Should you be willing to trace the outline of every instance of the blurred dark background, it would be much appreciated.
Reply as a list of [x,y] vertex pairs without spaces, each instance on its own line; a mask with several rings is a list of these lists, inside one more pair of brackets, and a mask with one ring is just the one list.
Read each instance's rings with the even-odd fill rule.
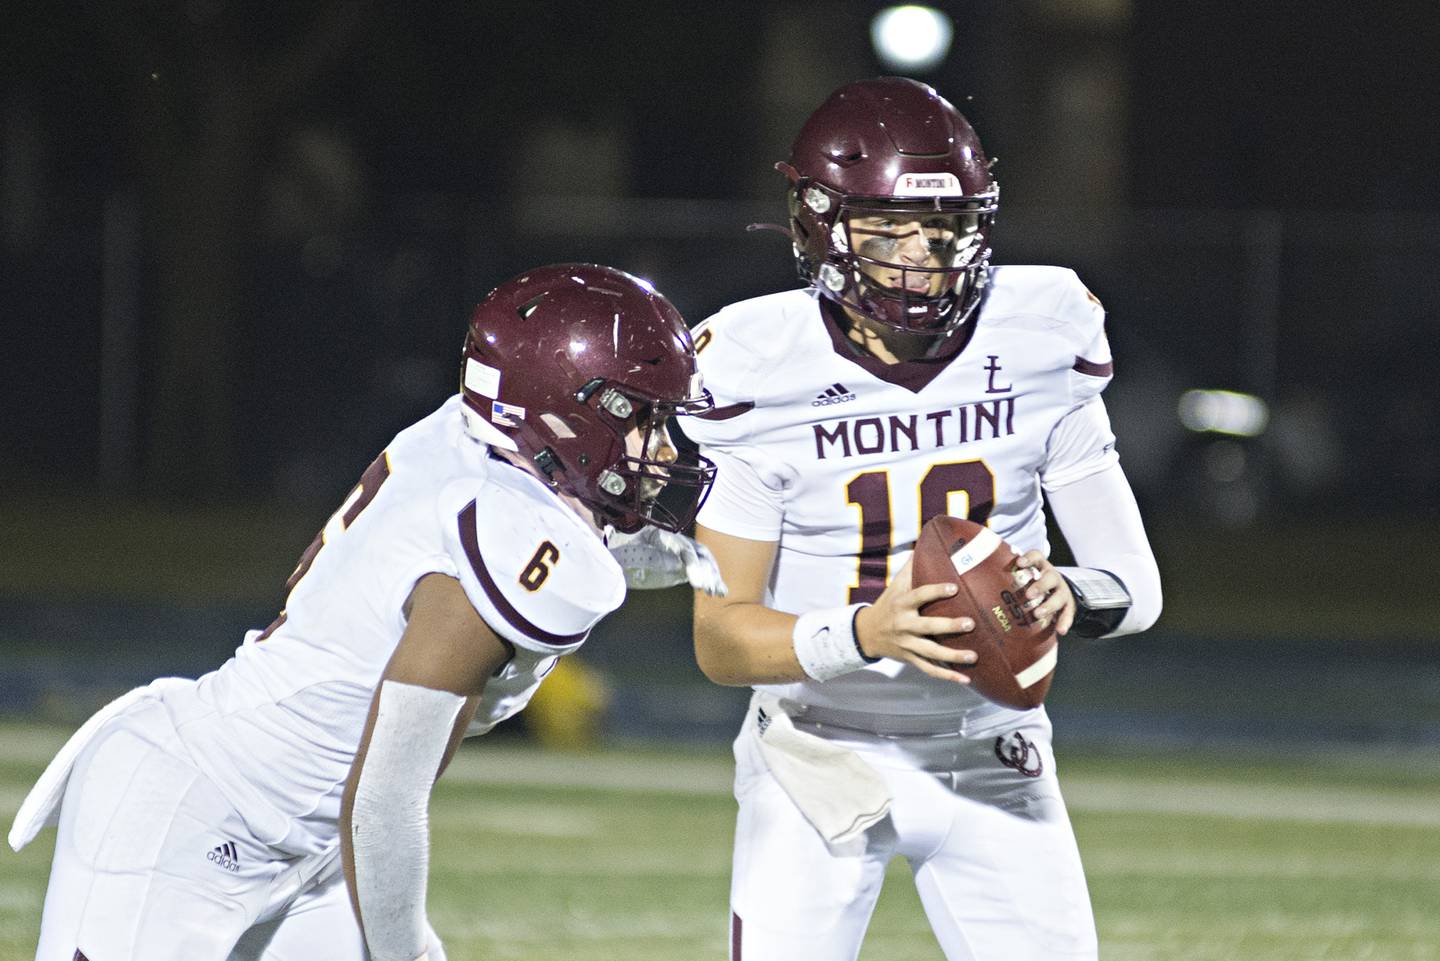
[[[1151,636],[1076,652],[1057,681],[1054,711],[1098,739],[1161,731],[1188,740],[1277,735],[1376,743],[1440,741],[1440,682],[1431,680],[1440,605],[1430,595],[1440,462],[1440,282],[1440,14],[1432,4],[1164,2],[1160,0],[986,0],[938,5],[954,29],[948,53],[935,67],[900,69],[881,61],[869,31],[881,4],[839,0],[690,4],[351,2],[275,4],[156,2],[8,7],[0,37],[0,451],[0,708],[34,712],[90,682],[214,667],[250,626],[267,623],[293,560],[379,447],[454,389],[466,310],[496,283],[536,263],[593,259],[649,277],[695,323],[729,301],[796,285],[786,242],[744,226],[783,218],[783,179],[772,171],[804,117],[840,83],[900,71],[936,85],[980,130],[1003,190],[995,261],[1072,265],[1107,305],[1118,372],[1107,399],[1167,577],[1167,614]],[[720,732],[734,724],[732,696],[707,687],[690,663],[684,591],[636,597],[584,654],[612,680],[610,723],[631,733]],[[1232,391],[1252,416],[1245,429],[1183,415],[1189,390]]]

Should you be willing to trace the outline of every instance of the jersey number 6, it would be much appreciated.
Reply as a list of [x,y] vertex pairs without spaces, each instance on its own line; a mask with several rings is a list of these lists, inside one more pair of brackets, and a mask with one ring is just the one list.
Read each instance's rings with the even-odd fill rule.
[[[889,559],[894,546],[889,471],[862,472],[846,486],[847,502],[859,508],[861,542],[856,583],[849,588],[849,603],[873,603],[883,591],[889,579]],[[918,485],[919,530],[934,516],[950,514],[951,494],[963,493],[966,498],[964,513],[955,515],[985,525],[994,505],[994,475],[982,460],[934,464]]]
[[528,591],[533,592],[539,589],[550,574],[551,566],[560,559],[560,552],[550,540],[545,540],[540,545],[518,578],[520,584]]

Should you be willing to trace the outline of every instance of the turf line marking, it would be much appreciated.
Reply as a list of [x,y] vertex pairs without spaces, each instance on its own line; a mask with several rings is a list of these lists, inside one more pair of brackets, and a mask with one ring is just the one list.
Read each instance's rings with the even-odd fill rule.
[[[1301,784],[1254,784],[1237,781],[1152,780],[1082,774],[1062,777],[1061,785],[1071,809],[1075,812],[1169,814],[1256,820],[1440,828],[1440,808],[1418,788],[1406,790],[1374,789],[1329,783]],[[689,757],[678,753],[629,753],[611,748],[590,755],[541,751],[530,745],[471,744],[457,754],[441,784],[497,785],[717,797],[732,793],[733,761],[723,746],[698,747]],[[0,754],[4,759],[44,765],[69,735],[63,729],[6,725]],[[0,814],[8,824],[25,793],[7,785],[0,793]]]
[[1238,819],[1358,824],[1405,827],[1440,827],[1440,804],[1422,802],[1418,791],[1413,798],[1386,791],[1334,785],[1247,784],[1238,782],[1148,782],[1129,779],[1105,779],[1088,776],[1062,778],[1062,789],[1072,810],[1105,813],[1140,813],[1208,816]]

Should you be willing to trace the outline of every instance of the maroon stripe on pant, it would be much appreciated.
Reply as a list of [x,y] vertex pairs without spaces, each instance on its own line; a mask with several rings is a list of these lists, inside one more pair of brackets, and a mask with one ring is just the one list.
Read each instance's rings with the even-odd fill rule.
[[741,955],[742,933],[742,922],[739,916],[732,911],[731,942],[731,946],[730,961],[742,961]]
[[71,961],[90,961],[83,953],[83,952],[77,949]]

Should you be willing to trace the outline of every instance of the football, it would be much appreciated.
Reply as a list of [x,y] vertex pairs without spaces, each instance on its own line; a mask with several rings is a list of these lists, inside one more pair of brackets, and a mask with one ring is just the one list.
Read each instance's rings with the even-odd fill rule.
[[912,560],[912,585],[952,582],[958,585],[957,594],[927,604],[919,611],[926,616],[969,617],[977,624],[973,632],[935,637],[938,642],[953,648],[974,650],[978,659],[973,666],[957,668],[970,677],[974,690],[994,702],[1020,710],[1040,706],[1050,688],[1058,655],[1058,637],[1052,626],[1042,628],[1024,607],[1024,595],[1014,582],[1016,552],[991,529],[967,520],[941,515],[927,521],[917,541]]

